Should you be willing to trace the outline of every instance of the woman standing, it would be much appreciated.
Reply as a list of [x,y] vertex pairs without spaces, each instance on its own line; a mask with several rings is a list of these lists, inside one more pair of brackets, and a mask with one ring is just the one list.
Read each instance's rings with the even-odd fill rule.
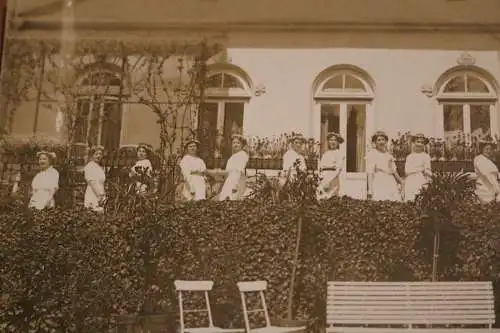
[[405,201],[413,201],[424,185],[427,184],[432,175],[431,164],[431,157],[424,150],[429,141],[424,135],[419,133],[412,137],[413,147],[413,152],[407,156],[405,164],[405,172],[406,176],[405,183]]
[[197,156],[197,151],[200,145],[199,140],[188,140],[184,147],[185,154],[180,163],[181,172],[183,176],[184,180],[183,196],[188,201],[194,200],[197,201],[206,199],[206,185],[204,176],[206,172],[206,164],[201,158]]
[[239,200],[244,195],[246,187],[246,180],[245,171],[249,158],[248,153],[242,149],[246,147],[247,143],[246,139],[240,135],[234,135],[232,138],[232,156],[228,159],[224,173],[227,177],[225,181],[218,199],[222,201],[227,199],[232,200]]
[[339,178],[342,170],[345,159],[338,147],[345,141],[338,133],[331,132],[327,136],[328,151],[325,151],[319,162],[319,168],[321,180],[318,187],[317,194],[318,200],[323,199],[328,199],[334,196],[339,196],[340,182]]
[[148,189],[148,184],[142,182],[146,176],[147,180],[152,176],[153,168],[149,158],[153,150],[151,145],[143,143],[139,143],[137,146],[137,161],[130,171],[129,176],[136,180],[136,190],[138,194],[144,194]]
[[368,199],[379,200],[402,201],[401,193],[398,187],[398,183],[402,185],[402,180],[397,171],[397,168],[393,157],[388,151],[387,145],[388,141],[388,137],[386,133],[382,131],[377,131],[372,137],[372,142],[375,146],[375,150],[369,153],[367,160],[368,188]]
[[498,182],[499,170],[492,160],[492,155],[495,144],[494,140],[491,138],[487,138],[479,142],[481,153],[475,157],[473,163],[475,172],[477,177],[476,184],[476,193],[481,203],[487,203],[495,200],[499,201],[500,187]]
[[54,152],[41,151],[36,154],[40,170],[35,176],[32,182],[32,195],[29,202],[29,207],[34,209],[41,210],[47,207],[55,207],[54,195],[58,189],[59,181],[59,172],[52,166],[56,157]]
[[84,176],[87,183],[87,186],[84,199],[84,206],[92,209],[97,212],[103,212],[103,205],[105,198],[105,188],[104,186],[106,177],[104,169],[101,165],[105,148],[101,146],[92,146],[89,152],[89,161],[84,168]]

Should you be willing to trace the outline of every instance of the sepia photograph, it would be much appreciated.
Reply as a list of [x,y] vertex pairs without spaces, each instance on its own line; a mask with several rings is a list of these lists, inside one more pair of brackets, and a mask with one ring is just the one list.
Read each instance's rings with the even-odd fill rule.
[[0,333],[387,333],[391,332],[472,333],[500,331],[500,0],[0,0]]

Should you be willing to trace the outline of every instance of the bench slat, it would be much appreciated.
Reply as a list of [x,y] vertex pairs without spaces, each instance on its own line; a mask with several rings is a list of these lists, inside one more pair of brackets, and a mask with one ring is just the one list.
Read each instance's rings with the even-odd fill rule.
[[[459,306],[463,305],[468,307],[469,306],[480,306],[491,305],[491,299],[479,299],[471,301],[472,300],[455,300],[451,302],[441,299],[431,300],[408,301],[404,300],[404,302],[412,303],[412,307],[419,306]],[[401,300],[360,300],[347,299],[343,300],[332,300],[327,302],[327,306],[336,305],[342,306],[355,305],[359,305],[359,304],[367,306],[373,305],[374,306],[390,306],[392,305],[400,307],[402,302]]]
[[488,325],[494,323],[495,318],[492,282],[410,282],[406,283],[396,282],[329,282],[327,289],[327,324],[371,325],[380,324],[403,325],[420,324],[454,325]]

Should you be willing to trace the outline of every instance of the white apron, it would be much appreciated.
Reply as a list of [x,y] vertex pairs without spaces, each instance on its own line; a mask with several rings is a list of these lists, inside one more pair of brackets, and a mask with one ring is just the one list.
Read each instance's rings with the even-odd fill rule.
[[420,193],[421,189],[428,183],[428,179],[425,173],[431,174],[431,159],[429,155],[424,152],[419,153],[412,153],[407,156],[405,164],[405,172],[406,176],[405,181],[405,186],[404,190],[405,194],[405,201],[413,201],[418,193]]
[[206,164],[201,158],[189,155],[185,155],[180,162],[180,166],[181,170],[184,180],[184,184],[182,193],[185,200],[189,201],[193,200],[197,201],[206,199],[206,188],[205,177],[201,175],[194,175],[190,173],[193,171],[206,171]]
[[497,194],[500,193],[500,187],[498,181],[498,177],[499,171],[495,164],[488,158],[481,154],[474,158],[474,167],[477,178],[476,181],[476,193],[481,203],[486,203],[491,202],[498,199]]
[[317,196],[318,200],[324,199],[328,199],[334,196],[338,196],[340,189],[340,174],[342,170],[344,158],[340,150],[336,149],[337,150],[329,150],[324,153],[319,162],[320,176],[321,179],[318,185]]
[[90,182],[94,182],[95,185],[100,193],[105,193],[105,188],[104,186],[106,177],[104,169],[98,164],[94,161],[90,161],[84,168],[84,174],[87,185],[84,198],[84,206],[92,209],[99,212],[103,211],[103,207],[99,207],[99,198],[90,185]]
[[246,186],[246,181],[245,170],[249,159],[249,155],[245,151],[241,150],[240,151],[232,155],[227,162],[226,166],[226,170],[228,173],[220,194],[219,196],[219,200],[222,201],[227,199],[232,200],[238,200],[242,197],[245,192]]
[[384,153],[374,150],[368,155],[368,160],[367,173],[373,175],[373,200],[377,200],[381,201],[385,200],[394,201],[401,201],[402,197],[396,180],[393,174],[396,170],[396,167],[393,156],[387,152]]

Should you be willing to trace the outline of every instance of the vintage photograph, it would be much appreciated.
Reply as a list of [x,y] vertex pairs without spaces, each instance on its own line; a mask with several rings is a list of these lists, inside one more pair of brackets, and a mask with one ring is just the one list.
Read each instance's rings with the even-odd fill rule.
[[500,0],[0,0],[0,333],[229,333],[500,332]]

